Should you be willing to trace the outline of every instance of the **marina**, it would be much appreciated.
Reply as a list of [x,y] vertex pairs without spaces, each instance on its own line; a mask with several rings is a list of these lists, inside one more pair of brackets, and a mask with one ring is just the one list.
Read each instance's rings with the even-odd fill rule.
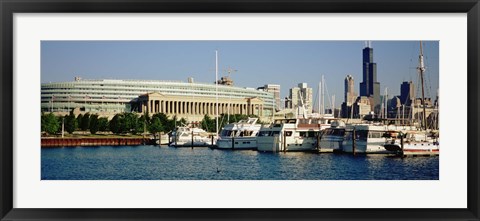
[[[355,92],[354,77],[348,73],[344,80],[343,103],[336,109],[335,94],[331,97],[323,73],[316,92],[304,81],[289,89],[287,97],[281,98],[280,84],[266,84],[256,87],[242,87],[235,85],[231,75],[237,71],[229,67],[224,70],[225,75],[219,78],[219,50],[215,50],[215,79],[214,83],[197,82],[190,76],[187,82],[158,80],[84,79],[76,76],[74,81],[42,83],[41,107],[42,111],[42,179],[99,179],[95,173],[70,177],[68,170],[83,165],[81,161],[75,161],[75,157],[111,162],[101,167],[114,167],[121,160],[129,169],[130,160],[142,156],[139,166],[155,174],[134,174],[118,175],[119,167],[111,174],[99,175],[108,179],[250,179],[255,180],[274,179],[438,179],[438,162],[440,151],[438,119],[438,87],[435,101],[429,92],[430,88],[426,86],[426,68],[422,41],[411,43],[417,51],[411,54],[418,54],[418,62],[413,62],[419,79],[415,83],[422,94],[417,94],[413,80],[401,82],[399,95],[389,95],[386,85],[380,95],[380,83],[377,79],[377,64],[374,60],[372,42],[366,41],[361,53],[363,81],[359,83],[359,93]],[[50,173],[52,167],[64,165],[70,166],[58,175]],[[411,169],[415,171],[422,170],[424,166],[437,169],[427,168],[428,175],[406,173]],[[386,168],[374,167],[362,167],[362,163],[387,166]],[[288,81],[301,79],[294,75],[288,75]],[[439,42],[428,42],[437,48]],[[339,90],[337,77],[336,86],[332,89]],[[312,81],[314,75],[309,75],[308,81]],[[396,170],[403,171],[398,178]],[[248,79],[258,79],[253,74]],[[332,169],[335,175],[327,175]],[[64,138],[65,130],[70,134]],[[99,131],[104,137],[96,136]],[[184,166],[193,171],[185,171]]]

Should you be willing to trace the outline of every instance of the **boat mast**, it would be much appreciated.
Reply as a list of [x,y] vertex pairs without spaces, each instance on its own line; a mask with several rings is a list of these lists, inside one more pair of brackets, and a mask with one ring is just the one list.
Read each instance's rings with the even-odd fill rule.
[[321,99],[322,101],[321,96],[322,96],[321,91],[322,87],[321,84],[321,80],[318,84],[318,113],[320,117],[321,113]]
[[331,107],[332,110],[332,114],[335,119],[335,95],[332,95],[332,106],[331,104],[332,108]]
[[325,88],[324,75],[322,75],[322,80],[321,85],[322,83],[322,89],[321,87],[322,91],[321,91],[322,93],[322,115],[325,115]]
[[425,69],[423,56],[423,52],[422,41],[420,41],[420,49],[419,62],[419,66],[418,68],[421,80],[422,97],[423,111],[423,123],[422,121],[425,130],[427,130],[426,115],[426,106],[424,92],[424,76]]
[[386,86],[384,96],[384,118],[386,119],[388,118],[387,114],[388,114],[387,106],[388,100],[388,89]]
[[215,79],[216,97],[216,109],[215,113],[216,117],[216,133],[218,137],[218,50],[216,50],[215,53],[216,62],[215,63],[215,72],[216,76]]

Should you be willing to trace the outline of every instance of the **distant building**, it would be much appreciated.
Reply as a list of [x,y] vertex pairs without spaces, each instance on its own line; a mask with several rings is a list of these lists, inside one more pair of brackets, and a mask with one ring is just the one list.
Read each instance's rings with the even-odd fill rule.
[[290,102],[289,103],[289,108],[295,109],[295,110],[299,107],[303,106],[308,114],[312,113],[313,105],[313,89],[308,87],[306,83],[299,83],[298,86],[290,89],[289,98]]
[[280,111],[281,109],[280,89],[280,85],[274,84],[267,84],[262,87],[257,88],[258,90],[262,90],[268,92],[273,93],[275,101],[275,107],[276,111]]
[[207,114],[214,118],[216,111],[217,93],[218,97],[219,114],[253,114],[270,119],[273,113],[275,99],[272,93],[258,90],[225,85],[217,85],[210,83],[195,83],[191,77],[188,82],[176,81],[142,80],[89,80],[76,77],[74,81],[47,83],[41,83],[41,110],[45,112],[54,112],[62,116],[73,110],[77,110],[81,113],[91,112],[104,116],[111,116],[123,112],[164,113],[170,116],[184,117],[189,121],[199,121]]
[[371,104],[372,110],[376,110],[379,111],[381,102],[380,97],[380,84],[377,80],[377,64],[373,62],[373,49],[369,42],[363,50],[363,82],[360,83],[360,96],[369,97],[373,98]]
[[400,100],[403,105],[410,106],[413,102],[415,98],[415,89],[414,85],[412,81],[406,82],[406,81],[401,84],[401,91]]
[[357,100],[353,106],[354,112],[354,118],[362,118],[366,116],[367,115],[369,115],[372,110],[371,107],[372,98],[371,97],[361,96],[357,98]]
[[345,79],[345,98],[344,102],[348,105],[350,106],[351,105],[354,103],[357,96],[354,89],[354,80],[352,75],[347,75]]
[[352,105],[355,101],[357,96],[354,90],[354,80],[352,75],[347,75],[344,82],[344,102],[342,103],[341,114],[342,117],[347,118],[351,117],[351,111]]

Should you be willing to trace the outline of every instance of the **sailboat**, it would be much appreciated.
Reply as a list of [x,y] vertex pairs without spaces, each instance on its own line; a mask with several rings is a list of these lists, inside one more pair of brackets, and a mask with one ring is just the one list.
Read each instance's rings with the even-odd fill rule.
[[428,129],[427,123],[426,110],[425,96],[424,87],[424,78],[425,68],[424,63],[422,42],[420,42],[420,46],[419,65],[417,69],[419,72],[421,84],[422,94],[423,117],[421,126],[422,126],[421,130],[411,131],[392,131],[388,132],[384,135],[387,139],[386,143],[384,144],[384,148],[389,151],[394,151],[398,154],[403,156],[410,155],[439,155],[439,133]]

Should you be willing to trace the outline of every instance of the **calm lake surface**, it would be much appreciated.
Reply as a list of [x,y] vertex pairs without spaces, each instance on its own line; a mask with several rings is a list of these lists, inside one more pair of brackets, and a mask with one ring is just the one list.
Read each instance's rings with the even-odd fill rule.
[[98,147],[41,148],[41,180],[439,180],[439,157],[413,157],[401,159],[381,155],[355,156],[345,154],[287,153],[266,153],[248,150],[240,151],[219,150],[202,147],[196,148],[176,148],[164,146],[102,146]]

